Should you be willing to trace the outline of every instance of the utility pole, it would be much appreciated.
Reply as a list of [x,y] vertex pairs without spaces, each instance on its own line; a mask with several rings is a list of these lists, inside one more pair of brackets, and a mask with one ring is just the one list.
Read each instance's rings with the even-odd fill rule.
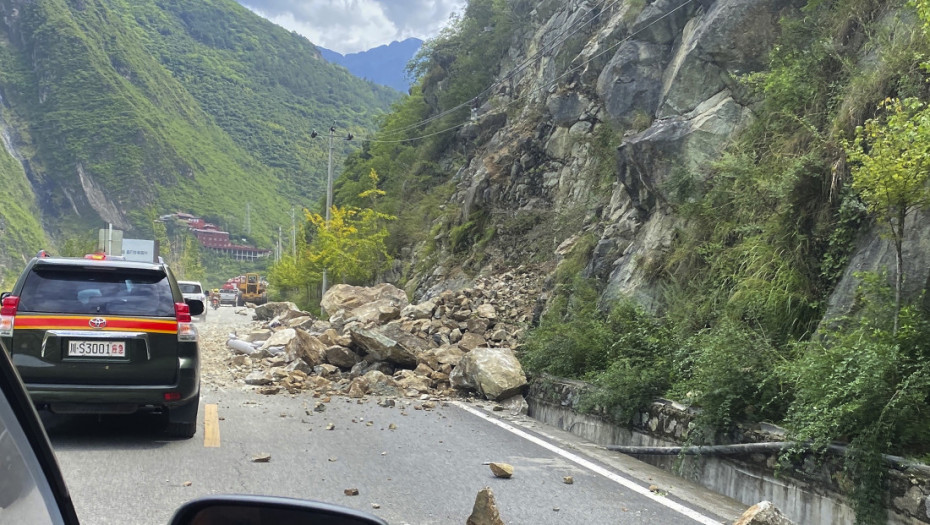
[[296,219],[295,210],[293,206],[291,211],[292,225],[292,257],[296,259]]
[[250,210],[250,202],[247,202],[246,207],[246,230],[247,236],[251,234]]
[[[334,139],[336,131],[336,122],[334,119],[333,124],[330,128],[328,160],[326,205],[325,214],[325,223],[328,228],[331,218],[331,210],[333,203],[333,153]],[[321,297],[325,294],[328,288],[328,271],[324,266],[322,277],[322,286]],[[353,139],[353,135],[349,132],[344,140],[349,141]],[[314,129],[309,137],[316,138],[318,135]]]
[[[328,165],[327,188],[327,196],[325,214],[325,223],[328,229],[330,223],[331,215],[333,184],[333,167],[332,163],[333,145],[333,141],[335,133],[335,120],[330,128],[329,145]],[[324,267],[322,275],[322,286],[321,297],[325,294],[328,288],[328,273],[326,268]]]

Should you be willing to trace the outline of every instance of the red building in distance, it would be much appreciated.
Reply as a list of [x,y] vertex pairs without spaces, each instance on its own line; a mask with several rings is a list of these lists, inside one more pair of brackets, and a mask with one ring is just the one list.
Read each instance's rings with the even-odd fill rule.
[[187,213],[176,213],[175,217],[186,222],[189,228],[202,247],[218,252],[224,253],[238,260],[252,260],[270,256],[273,251],[235,243],[231,241],[229,232],[219,230],[214,224],[207,222],[203,219]]

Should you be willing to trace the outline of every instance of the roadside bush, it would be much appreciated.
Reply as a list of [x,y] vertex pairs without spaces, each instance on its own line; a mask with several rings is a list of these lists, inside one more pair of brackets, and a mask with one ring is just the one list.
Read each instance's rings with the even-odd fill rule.
[[563,293],[554,298],[540,321],[539,326],[528,334],[521,361],[529,371],[547,373],[566,378],[582,379],[588,371],[600,371],[606,366],[603,362],[610,336],[597,308],[597,293],[591,283],[577,276]]
[[658,396],[662,396],[672,383],[672,359],[677,343],[673,330],[629,300],[619,301],[607,314],[594,307],[596,293],[590,285],[576,282],[574,295],[556,298],[538,327],[528,336],[523,362],[530,372],[544,372],[563,377],[585,380],[596,387],[593,393],[581,401],[580,410],[592,410],[598,407],[604,408],[616,421],[628,424],[637,410],[645,406]]
[[[786,364],[782,375],[792,379],[795,393],[786,421],[794,439],[812,444],[815,452],[824,453],[829,444],[837,441],[849,444],[850,453],[845,457],[844,470],[849,477],[850,495],[859,523],[885,523],[884,503],[886,466],[881,458],[883,454],[926,454],[928,447],[926,437],[930,431],[930,422],[924,413],[930,396],[930,329],[926,313],[916,305],[905,306],[901,311],[897,335],[892,330],[893,294],[884,276],[866,275],[863,280],[862,307],[859,318],[838,320],[819,338],[796,346],[797,360]],[[789,454],[784,459],[790,462],[795,455]]]
[[687,339],[675,358],[679,380],[675,387],[676,398],[690,401],[702,410],[695,423],[711,432],[731,430],[738,422],[763,420],[780,421],[785,411],[787,393],[774,372],[785,362],[785,357],[766,337],[735,320],[724,318],[717,326],[703,330]]
[[674,355],[679,342],[670,326],[661,320],[650,315],[632,301],[626,300],[616,304],[607,316],[606,324],[611,335],[605,358],[605,368],[592,374],[587,374],[586,378],[597,387],[593,394],[582,401],[581,410],[589,410],[597,406],[604,407],[614,420],[629,424],[638,409],[646,406],[656,398],[665,394],[674,381]]

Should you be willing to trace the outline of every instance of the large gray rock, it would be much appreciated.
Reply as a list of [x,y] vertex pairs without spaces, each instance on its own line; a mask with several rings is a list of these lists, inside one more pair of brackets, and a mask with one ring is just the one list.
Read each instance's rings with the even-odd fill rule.
[[617,151],[619,188],[614,194],[606,214],[613,224],[605,230],[603,241],[615,239],[618,250],[607,250],[592,260],[590,268],[604,268],[610,276],[597,275],[608,280],[602,299],[609,302],[624,296],[633,298],[648,308],[657,307],[660,290],[648,274],[649,265],[661,259],[670,246],[678,220],[664,204],[669,198],[664,192],[670,174],[682,170],[692,173],[702,173],[709,164],[718,157],[734,135],[751,121],[751,112],[733,99],[728,92],[724,91],[701,104],[693,111],[681,117],[658,120],[646,131],[626,138]]
[[351,369],[354,365],[360,361],[360,357],[349,349],[339,345],[334,345],[326,347],[324,354],[326,362],[343,369]]
[[700,104],[725,89],[735,90],[738,86],[735,77],[764,69],[767,65],[769,51],[778,33],[778,20],[788,2],[784,0],[717,0],[706,13],[691,20],[682,31],[682,40],[670,62],[670,66],[664,74],[663,103],[656,116],[661,117],[680,115],[692,111]]
[[[857,307],[861,305],[858,289],[861,281],[857,275],[861,272],[876,272],[887,271],[889,286],[894,286],[895,250],[892,241],[887,239],[887,225],[873,225],[863,228],[862,235],[845,271],[829,299],[827,309],[823,317],[824,323],[828,324],[840,317],[855,315]],[[902,292],[905,300],[913,300],[930,287],[930,212],[911,213],[905,222],[905,234],[903,246],[905,279]]]
[[373,324],[378,325],[384,324],[401,317],[401,309],[391,300],[386,300],[380,300],[369,303],[356,308],[351,311],[351,317],[364,324],[369,325]]
[[[366,329],[359,326],[352,326],[349,330],[353,343],[360,347],[370,356],[369,360],[386,361],[410,368],[416,367],[417,361],[416,349],[424,347],[425,341],[421,344],[419,339],[409,334],[395,333],[390,336],[377,329]],[[415,342],[416,346],[409,344]]]
[[547,99],[546,105],[554,123],[561,126],[568,125],[580,120],[591,102],[580,93],[573,91],[554,94]]
[[696,12],[712,2],[712,0],[702,0],[698,2],[685,4],[676,0],[656,0],[645,7],[638,17],[630,32],[636,35],[639,39],[658,44],[671,44],[681,37],[686,25]]
[[509,348],[477,348],[464,355],[459,364],[453,371],[450,380],[455,388],[475,390],[490,400],[497,400],[507,398],[520,393],[528,383],[521,365]]
[[643,117],[653,117],[658,107],[662,90],[662,79],[669,52],[669,46],[640,41],[628,41],[621,46],[602,72],[597,82],[597,92],[603,99],[608,116],[617,124],[628,125]]
[[359,287],[342,284],[335,285],[325,293],[321,302],[321,306],[330,316],[341,310],[346,310],[345,318],[353,317],[355,309],[376,303],[397,308],[398,312],[407,306],[409,302],[404,291],[388,283],[383,283],[372,287]]
[[273,348],[283,348],[287,361],[292,361],[298,358],[302,359],[306,364],[312,367],[323,363],[323,357],[326,347],[319,339],[303,330],[299,329],[288,328],[277,332],[264,342],[260,349],[269,351]]
[[299,343],[297,336],[296,329],[290,328],[274,333],[262,343],[261,349],[267,349],[271,347],[285,347],[296,351],[296,347]]
[[280,316],[282,322],[293,318],[311,315],[307,312],[303,312],[292,302],[268,302],[255,308],[253,318],[260,321],[268,321]]

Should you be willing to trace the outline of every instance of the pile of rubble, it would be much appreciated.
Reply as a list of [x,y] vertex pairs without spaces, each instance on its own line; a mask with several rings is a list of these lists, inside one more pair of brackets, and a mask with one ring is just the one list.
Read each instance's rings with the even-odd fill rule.
[[463,392],[474,392],[491,400],[498,401],[520,395],[526,384],[526,377],[514,353],[527,326],[541,309],[543,300],[534,273],[517,271],[477,280],[474,286],[454,292],[447,291],[417,304],[409,304],[405,292],[389,284],[371,287],[335,286],[324,295],[322,305],[326,312],[333,312],[328,320],[320,320],[287,302],[271,303],[256,307],[254,318],[263,324],[247,334],[231,336],[226,345],[235,354],[230,360],[236,375],[265,394],[311,390],[323,394],[342,394],[356,398],[371,396],[415,397],[425,400],[436,397],[448,397]]

